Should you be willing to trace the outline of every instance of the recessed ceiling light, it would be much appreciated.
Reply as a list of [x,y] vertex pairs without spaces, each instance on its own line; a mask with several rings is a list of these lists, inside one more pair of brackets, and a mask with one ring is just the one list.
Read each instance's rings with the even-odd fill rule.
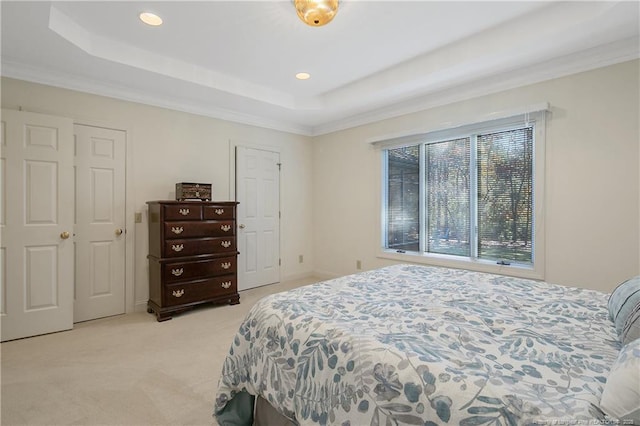
[[152,26],[158,26],[162,24],[163,22],[162,18],[155,14],[150,12],[142,12],[139,16],[140,20],[145,23]]
[[310,74],[305,72],[301,72],[296,74],[296,78],[300,80],[305,80],[310,78]]

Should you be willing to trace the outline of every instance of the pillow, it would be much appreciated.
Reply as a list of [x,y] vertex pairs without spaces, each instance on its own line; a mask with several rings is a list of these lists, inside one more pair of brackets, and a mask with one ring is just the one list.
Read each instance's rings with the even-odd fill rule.
[[640,338],[623,347],[612,367],[604,387],[600,403],[600,407],[607,415],[612,416],[619,420],[628,421],[634,421],[626,424],[640,424]]
[[621,336],[623,331],[624,326],[627,322],[627,320],[632,313],[640,303],[640,275],[623,282],[611,294],[608,303],[609,314],[615,325],[616,330],[619,336]]

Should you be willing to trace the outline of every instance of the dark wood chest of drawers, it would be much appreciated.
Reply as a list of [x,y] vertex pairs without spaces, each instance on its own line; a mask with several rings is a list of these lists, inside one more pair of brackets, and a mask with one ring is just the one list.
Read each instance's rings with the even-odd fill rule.
[[153,201],[147,202],[149,209],[149,299],[147,309],[149,313],[155,313],[158,321],[170,320],[173,314],[178,313],[202,303],[223,303],[236,304],[240,302],[237,287],[236,210],[237,202],[208,202]]

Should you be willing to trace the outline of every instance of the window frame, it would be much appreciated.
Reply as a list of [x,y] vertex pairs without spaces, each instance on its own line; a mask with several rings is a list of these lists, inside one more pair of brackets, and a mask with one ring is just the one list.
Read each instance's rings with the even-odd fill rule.
[[[544,213],[546,123],[546,108],[491,120],[482,121],[460,126],[415,134],[410,136],[373,142],[380,150],[381,171],[380,180],[380,217],[378,258],[405,262],[466,269],[534,279],[544,279],[545,271],[545,236]],[[478,134],[511,130],[530,123],[534,124],[533,171],[533,213],[532,236],[532,264],[522,264],[513,262],[509,265],[501,265],[491,260],[477,258],[477,233],[473,232],[472,248],[470,257],[423,252],[426,245],[426,232],[420,232],[420,249],[416,252],[401,252],[387,248],[386,211],[388,203],[387,184],[388,150],[407,146],[420,145],[420,228],[424,229],[426,217],[424,170],[424,152],[426,144],[466,137],[475,139]],[[477,196],[472,196],[470,205],[472,226],[477,226]],[[472,164],[476,164],[477,145],[471,141]],[[477,195],[477,176],[471,176],[471,192]],[[476,175],[475,168],[470,174]]]

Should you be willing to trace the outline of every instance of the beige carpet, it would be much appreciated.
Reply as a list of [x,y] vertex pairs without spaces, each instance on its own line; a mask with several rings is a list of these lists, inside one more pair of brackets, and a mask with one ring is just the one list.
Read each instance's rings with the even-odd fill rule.
[[1,425],[215,425],[212,414],[219,373],[233,336],[251,306],[262,296],[318,281],[312,278],[267,286],[242,292],[239,306],[205,306],[176,316],[170,321],[157,323],[153,314],[134,313],[76,324],[74,330],[8,342],[1,344]]

